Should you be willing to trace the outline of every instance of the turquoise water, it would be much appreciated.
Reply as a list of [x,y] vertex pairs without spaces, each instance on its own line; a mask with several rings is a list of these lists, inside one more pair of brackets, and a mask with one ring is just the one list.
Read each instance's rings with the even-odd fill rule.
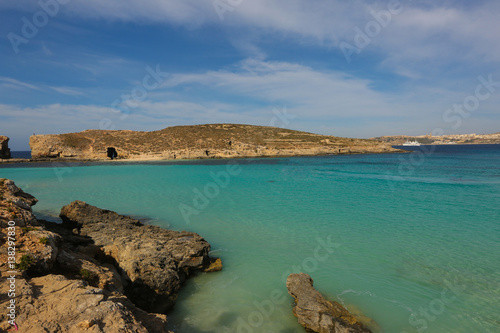
[[77,199],[122,213],[151,219],[151,223],[174,229],[198,232],[212,244],[213,255],[223,258],[224,268],[222,272],[199,275],[189,281],[179,296],[179,302],[169,317],[171,329],[183,333],[210,332],[305,332],[291,312],[292,299],[286,294],[285,279],[290,272],[307,272],[314,278],[316,288],[328,297],[339,301],[352,311],[373,319],[372,329],[383,332],[500,332],[500,150],[448,153],[444,152],[382,155],[367,155],[202,162],[94,165],[46,164],[42,167],[12,167],[0,169],[0,176],[15,180],[17,184],[40,200],[34,209],[38,216],[55,219],[61,207]]

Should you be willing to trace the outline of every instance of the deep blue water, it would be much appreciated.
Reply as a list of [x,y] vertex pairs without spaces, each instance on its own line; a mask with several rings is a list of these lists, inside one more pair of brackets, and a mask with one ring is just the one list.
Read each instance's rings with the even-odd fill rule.
[[372,327],[379,332],[500,332],[500,146],[458,149],[459,145],[445,146],[446,151],[420,149],[414,153],[396,154],[328,156],[322,157],[169,162],[84,164],[62,163],[27,164],[0,168],[0,177],[12,178],[17,184],[40,200],[34,209],[39,216],[56,220],[61,207],[76,199],[126,214],[150,218],[152,223],[174,229],[196,231],[212,244],[213,255],[223,258],[224,268],[222,272],[200,275],[188,281],[181,293],[176,308],[169,316],[170,328],[179,333],[218,332],[304,332],[291,311],[291,298],[287,295],[284,280],[289,273],[303,271],[312,276],[318,289],[328,297],[343,302],[351,311],[361,313],[374,320]]
[[11,157],[14,158],[21,158],[30,159],[31,157],[31,151],[11,151]]

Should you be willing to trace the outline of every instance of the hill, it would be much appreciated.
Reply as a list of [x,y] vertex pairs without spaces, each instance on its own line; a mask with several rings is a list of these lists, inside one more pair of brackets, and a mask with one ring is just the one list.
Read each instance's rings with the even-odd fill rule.
[[116,150],[117,158],[126,159],[181,159],[214,158],[258,157],[271,156],[300,156],[351,153],[378,153],[395,151],[387,144],[371,140],[343,138],[316,134],[273,127],[230,124],[208,124],[202,125],[169,127],[158,131],[146,132],[140,132],[125,130],[112,131],[108,130],[88,130],[78,133],[73,133],[54,135],[35,135],[30,138],[30,144],[33,159],[49,158],[92,159],[100,160],[108,158],[108,147]]

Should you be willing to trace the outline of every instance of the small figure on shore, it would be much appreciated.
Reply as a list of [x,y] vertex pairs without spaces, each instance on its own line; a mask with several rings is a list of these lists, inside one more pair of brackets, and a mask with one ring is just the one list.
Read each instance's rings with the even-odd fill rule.
[[207,156],[209,156],[209,150],[205,150],[206,157]]

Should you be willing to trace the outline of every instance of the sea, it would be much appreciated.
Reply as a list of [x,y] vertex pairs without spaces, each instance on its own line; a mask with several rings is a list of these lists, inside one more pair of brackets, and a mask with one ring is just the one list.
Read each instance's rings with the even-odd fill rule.
[[199,232],[212,246],[211,255],[222,258],[224,266],[221,272],[197,274],[186,282],[175,307],[168,315],[169,329],[181,333],[289,333],[305,332],[292,313],[293,299],[287,294],[286,277],[291,273],[305,272],[313,278],[315,288],[328,298],[339,302],[369,325],[374,332],[427,333],[461,332],[500,332],[500,145],[448,145],[411,147],[411,153],[348,155],[309,157],[133,163],[118,161],[107,163],[69,163],[11,164],[0,167],[0,176],[14,180],[16,184],[39,199],[34,211],[39,218],[57,221],[60,208],[76,199],[142,219],[148,223],[176,230]]
[[12,151],[11,153],[11,157],[13,158],[17,158],[30,159],[31,157],[31,151]]

